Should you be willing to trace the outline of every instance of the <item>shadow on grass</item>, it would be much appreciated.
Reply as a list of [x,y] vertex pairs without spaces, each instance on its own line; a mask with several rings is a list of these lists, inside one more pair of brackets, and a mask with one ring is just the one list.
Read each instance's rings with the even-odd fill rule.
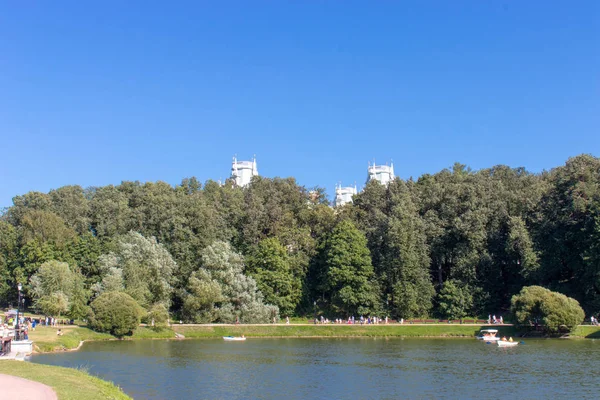
[[597,331],[592,333],[584,337],[588,338],[595,339],[600,339],[600,330]]

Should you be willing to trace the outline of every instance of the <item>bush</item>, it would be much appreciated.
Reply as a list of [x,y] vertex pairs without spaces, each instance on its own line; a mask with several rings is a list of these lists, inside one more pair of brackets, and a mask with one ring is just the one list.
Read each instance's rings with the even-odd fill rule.
[[557,292],[553,292],[545,288],[538,286],[529,286],[523,288],[519,294],[513,296],[511,300],[511,312],[514,314],[516,323],[521,326],[534,325],[542,325],[547,332],[554,333],[558,332],[563,326],[571,330],[583,321],[585,316],[584,312],[577,301],[562,294]]
[[139,325],[143,311],[139,305],[132,297],[125,293],[121,292],[107,292],[96,298],[91,304],[91,309],[89,325],[93,329],[100,332],[108,332],[115,336],[120,337],[127,335],[131,335]]

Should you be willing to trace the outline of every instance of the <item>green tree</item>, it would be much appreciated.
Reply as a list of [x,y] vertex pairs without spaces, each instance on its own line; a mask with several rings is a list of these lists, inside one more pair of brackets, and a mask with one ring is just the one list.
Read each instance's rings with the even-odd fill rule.
[[449,280],[445,282],[443,287],[439,294],[439,308],[442,315],[449,319],[460,319],[467,316],[473,305],[473,296],[470,288],[459,281],[455,280]]
[[36,274],[32,276],[30,280],[31,292],[34,302],[34,306],[42,311],[45,315],[60,315],[68,311],[72,318],[80,318],[87,314],[87,302],[89,297],[87,292],[84,288],[83,279],[80,273],[71,269],[67,263],[51,260],[41,265]]
[[[111,288],[117,285],[116,278],[118,273],[110,268],[119,268],[122,272],[124,291],[132,296],[142,307],[148,308],[157,303],[162,303],[168,306],[171,301],[173,273],[176,269],[176,264],[167,250],[153,238],[146,238],[135,232],[129,232],[119,240],[116,251],[100,259],[100,268],[107,273],[112,270],[110,281]],[[109,283],[103,280],[104,286]]]
[[536,279],[543,285],[577,299],[586,307],[588,312],[597,312],[600,307],[600,267],[598,249],[598,225],[600,221],[600,159],[589,155],[581,155],[569,159],[565,165],[551,171],[548,177],[549,186],[540,203],[540,218],[536,223],[536,242],[541,249],[540,256],[540,269]]
[[202,251],[202,267],[193,276],[188,287],[186,303],[190,311],[199,310],[202,318],[213,316],[214,321],[230,323],[239,318],[240,322],[249,323],[262,323],[271,322],[273,318],[279,318],[279,311],[276,306],[263,304],[263,294],[258,289],[255,280],[243,274],[244,266],[244,261],[241,255],[233,251],[229,243],[218,241]]
[[6,214],[8,223],[9,222],[14,226],[21,226],[24,214],[31,210],[46,211],[51,211],[51,200],[48,194],[33,191],[21,196],[15,196],[13,199],[13,207],[10,207]]
[[146,317],[147,321],[147,324],[154,328],[159,330],[167,327],[169,319],[169,315],[168,310],[165,305],[161,303],[156,303],[158,304],[153,305],[149,311]]
[[123,278],[123,270],[115,265],[119,263],[113,255],[107,255],[102,258],[102,262],[106,265],[108,269],[105,274],[102,280],[93,285],[92,288],[96,295],[99,295],[106,292],[124,292],[125,290]]
[[188,281],[187,290],[187,294],[184,298],[183,309],[183,314],[186,320],[198,323],[209,323],[215,321],[218,317],[218,310],[215,306],[225,300],[222,294],[221,285],[217,280],[213,279],[209,271],[203,269],[194,272]]
[[91,198],[90,202],[91,226],[93,232],[99,237],[113,237],[117,235],[127,233],[130,229],[132,224],[130,222],[131,211],[129,208],[129,200],[127,194],[121,191],[116,187],[112,185],[91,189],[90,194]]
[[49,196],[52,203],[51,207],[52,211],[63,219],[68,227],[81,235],[90,231],[89,202],[85,196],[85,192],[81,186],[63,186],[63,187],[50,191]]
[[535,325],[541,324],[548,332],[558,332],[563,326],[570,330],[583,322],[585,315],[583,310],[577,301],[560,293],[551,291],[545,288],[538,286],[529,286],[523,288],[520,292],[511,299],[511,311],[515,317],[516,323],[522,326]]
[[427,316],[432,307],[432,301],[435,291],[431,281],[429,272],[430,260],[427,248],[425,227],[408,187],[405,183],[400,180],[396,180],[389,185],[391,215],[386,224],[385,230],[383,264],[381,279],[385,286],[386,292],[391,294],[393,316],[397,317],[410,318]]
[[51,315],[61,317],[61,315],[67,312],[70,306],[68,297],[64,292],[58,291],[42,297],[36,302],[36,306],[40,308],[46,315]]
[[300,299],[301,282],[294,276],[291,267],[291,261],[287,251],[277,238],[268,238],[260,241],[256,248],[246,260],[247,264],[247,273],[256,280],[258,288],[263,294],[266,302],[278,306],[281,313],[285,315],[291,315],[294,311]]
[[18,234],[16,229],[8,222],[0,220],[0,298],[2,302],[16,298],[16,293],[15,289],[16,285],[16,281],[13,274],[14,270],[17,266],[18,252]]
[[389,286],[386,278],[385,245],[386,230],[389,217],[389,209],[388,192],[387,187],[374,180],[370,180],[362,191],[354,197],[354,202],[352,207],[353,219],[358,227],[366,236],[369,249],[374,270],[377,276],[383,279],[384,288],[389,292],[393,283]]
[[359,315],[372,313],[378,311],[380,307],[378,296],[378,287],[373,270],[365,236],[360,232],[350,220],[342,220],[337,225],[326,242],[324,249],[324,257],[327,270],[327,292],[331,294],[330,301],[334,312],[348,316],[357,314]]
[[25,243],[34,240],[44,243],[49,242],[59,247],[63,246],[75,236],[75,232],[66,226],[64,220],[57,215],[51,212],[39,210],[28,210],[23,216],[21,223],[23,232],[22,237]]
[[101,279],[102,275],[98,261],[100,256],[107,251],[106,246],[95,236],[88,232],[87,233],[77,236],[72,242],[67,244],[68,258],[72,258],[75,263],[81,270],[88,285],[92,284]]
[[125,293],[121,292],[108,292],[101,295],[90,304],[91,308],[89,319],[89,326],[93,329],[100,332],[108,332],[115,336],[120,337],[132,334],[139,325],[143,311],[140,306],[132,297]]

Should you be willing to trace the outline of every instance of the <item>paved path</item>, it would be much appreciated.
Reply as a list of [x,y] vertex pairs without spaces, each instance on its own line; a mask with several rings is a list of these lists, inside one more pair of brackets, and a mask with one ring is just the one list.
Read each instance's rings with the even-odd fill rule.
[[2,388],[0,391],[0,399],[38,400],[57,400],[57,395],[51,387],[40,383],[14,376],[2,374],[0,374],[0,387]]

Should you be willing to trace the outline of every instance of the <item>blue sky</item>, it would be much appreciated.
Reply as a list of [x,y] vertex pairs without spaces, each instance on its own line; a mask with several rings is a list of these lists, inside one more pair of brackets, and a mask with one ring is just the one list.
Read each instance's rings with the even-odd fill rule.
[[438,171],[458,161],[476,169],[502,164],[538,172],[563,164],[567,158],[584,152],[600,156],[600,3],[596,1],[414,1],[301,1],[177,2],[151,1],[53,2],[0,0],[0,207],[9,206],[13,196],[35,190],[44,192],[64,185],[101,186],[126,180],[180,182],[183,177],[197,176],[201,181],[228,177],[233,154],[244,160],[256,155],[260,174],[266,176],[295,176],[301,185],[325,187],[331,197],[336,183],[363,185],[368,161],[394,161],[396,173],[404,179]]

